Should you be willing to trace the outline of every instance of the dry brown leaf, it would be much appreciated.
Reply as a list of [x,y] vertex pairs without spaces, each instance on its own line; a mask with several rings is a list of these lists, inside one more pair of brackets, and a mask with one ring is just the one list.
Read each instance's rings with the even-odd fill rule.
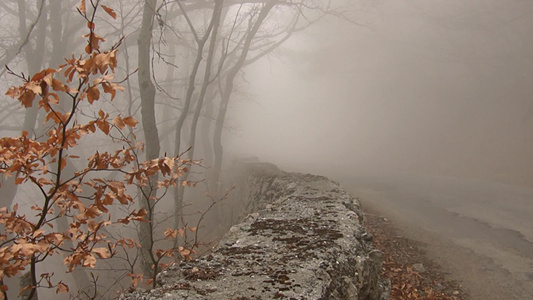
[[107,6],[103,5],[100,6],[107,12],[105,13],[107,13],[114,19],[118,18],[117,17],[117,15],[113,9]]

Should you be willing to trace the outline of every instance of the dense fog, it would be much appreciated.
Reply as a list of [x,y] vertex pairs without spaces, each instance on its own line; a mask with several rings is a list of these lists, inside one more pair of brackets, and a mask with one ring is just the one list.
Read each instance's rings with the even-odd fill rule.
[[[0,102],[0,131],[2,158],[0,162],[0,252],[7,253],[0,265],[14,269],[0,271],[0,290],[9,285],[9,295],[18,295],[19,277],[33,266],[34,280],[42,273],[39,289],[56,273],[51,287],[38,291],[42,298],[55,294],[55,289],[65,291],[62,281],[71,286],[71,296],[117,297],[116,291],[128,289],[137,273],[153,279],[167,263],[190,258],[194,249],[207,252],[226,229],[243,217],[242,208],[232,203],[232,163],[243,158],[273,163],[285,170],[325,175],[345,181],[354,193],[385,200],[382,185],[364,176],[402,174],[395,184],[412,192],[444,195],[453,188],[457,195],[446,196],[437,215],[469,216],[467,224],[482,222],[489,234],[494,227],[509,230],[524,246],[531,242],[530,211],[527,207],[533,185],[533,5],[530,1],[472,0],[408,0],[168,1],[154,0],[90,1],[74,0],[24,1],[1,1],[0,6],[0,87],[6,94]],[[78,252],[84,255],[70,261],[86,267],[106,256],[120,243],[124,250],[95,270],[102,278],[79,268],[70,275],[57,268]],[[96,239],[97,251],[84,244],[95,226],[86,219],[102,222],[108,214],[129,226],[106,230],[107,238]],[[411,209],[440,202],[437,196],[404,197]],[[122,186],[129,173],[143,168],[145,159],[154,167]],[[158,180],[174,176],[168,165],[184,167],[166,186]],[[122,153],[124,161],[103,162],[108,153]],[[532,270],[509,270],[522,281]],[[139,240],[140,246],[125,247],[124,236]],[[444,186],[431,181],[433,175],[447,177]],[[37,247],[17,256],[24,243]],[[494,202],[493,211],[483,210],[487,198]],[[51,248],[63,253],[48,260]],[[150,221],[137,223],[145,210]],[[43,259],[42,265],[32,261],[33,254]],[[25,226],[10,226],[16,219]],[[60,71],[49,69],[67,63]]]
[[533,181],[533,135],[533,102],[531,98],[533,73],[532,5],[524,1],[377,1],[370,3],[349,2],[353,9],[348,16],[358,24],[343,22],[331,17],[299,34],[274,56],[254,66],[247,72],[249,84],[234,117],[238,130],[232,139],[239,150],[271,160],[298,165],[300,170],[338,168],[349,170],[396,170],[479,178],[530,186]]

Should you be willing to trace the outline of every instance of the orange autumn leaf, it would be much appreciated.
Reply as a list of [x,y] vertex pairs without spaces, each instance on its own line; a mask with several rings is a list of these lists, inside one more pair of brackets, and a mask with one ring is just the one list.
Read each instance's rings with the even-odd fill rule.
[[132,273],[125,275],[132,278],[132,286],[135,287],[139,284],[138,283],[143,281],[143,274],[137,274]]
[[60,124],[62,121],[62,119],[60,115],[55,111],[52,111],[48,113],[45,118],[45,122],[50,121],[48,120],[53,120],[55,124]]
[[138,124],[138,122],[134,117],[130,116],[127,117],[122,119],[123,123],[127,125],[128,127],[133,128]]
[[36,238],[40,236],[44,233],[44,230],[40,229],[39,229],[35,231],[34,230],[33,237],[34,238]]
[[108,121],[104,120],[100,120],[96,122],[96,124],[101,131],[107,135],[109,135],[110,131],[110,126]]
[[51,86],[54,91],[67,91],[69,90],[68,87],[59,80],[54,78],[52,78]]
[[81,3],[79,7],[80,12],[84,15],[86,15],[86,0],[81,0]]
[[179,230],[170,229],[172,228],[168,228],[164,231],[164,235],[168,238],[166,239],[175,239],[177,237],[178,231]]
[[118,115],[110,122],[113,124],[118,127],[118,128],[122,130],[125,126],[125,122],[124,124],[122,117],[121,119],[120,115]]
[[[45,96],[44,100],[47,102],[54,104],[59,104],[59,96],[55,93],[49,93]],[[44,103],[46,102],[41,103],[40,101],[40,106],[42,106],[44,107]],[[49,108],[44,108],[46,109],[48,109]]]
[[66,167],[67,163],[66,159],[64,158],[62,158],[61,161],[61,167],[60,169],[62,170]]
[[24,92],[18,98],[22,105],[27,108],[32,107],[33,103],[33,101],[35,98],[36,95],[32,90],[28,90]]
[[5,296],[4,291],[5,293],[8,289],[7,285],[0,285],[0,300],[4,300],[5,298]]
[[100,96],[100,91],[99,91],[97,86],[91,86],[87,91],[87,98],[89,103],[92,104],[93,104],[94,101],[99,100]]
[[[101,74],[104,74],[108,69],[109,67],[113,72],[117,64],[117,59],[116,57],[117,49],[114,49],[116,50],[96,54],[94,58],[94,62],[95,66]],[[108,82],[114,78],[112,75],[106,75],[103,79]]]
[[98,114],[100,118],[105,119],[108,117],[108,113],[107,115],[103,110],[99,110]]
[[44,70],[43,70],[40,72],[35,74],[31,79],[32,82],[37,82],[42,80],[46,78],[45,77],[56,72],[57,70],[49,68]]
[[97,206],[93,205],[91,205],[84,213],[84,215],[85,217],[93,219],[100,215],[101,215],[102,212],[99,210]]
[[187,260],[191,260],[191,254],[194,252],[189,249],[185,248],[181,246],[179,246],[178,249],[179,254],[185,259]]
[[42,88],[39,82],[33,81],[30,82],[24,85],[27,90],[31,90],[33,93],[38,94],[42,93]]
[[22,288],[18,296],[19,297],[25,292],[31,290],[33,287],[30,285],[25,286],[23,289]]
[[101,5],[101,6],[106,12],[107,13],[114,19],[118,18],[117,17],[117,15],[113,9],[104,5]]
[[89,30],[94,30],[95,28],[95,23],[93,22],[87,22],[87,28],[91,29]]
[[102,83],[102,85],[104,92],[111,95],[111,100],[115,100],[114,99],[116,95],[116,90],[108,83]]
[[17,96],[19,93],[19,89],[15,87],[10,87],[12,88],[9,88],[7,92],[4,94],[12,98],[18,97]]
[[92,255],[86,255],[84,258],[82,265],[83,267],[87,267],[94,268],[96,264],[96,258]]
[[61,281],[57,284],[56,293],[68,293],[69,291],[69,287]]
[[84,36],[85,38],[89,38],[88,44],[85,49],[86,53],[90,54],[95,50],[99,50],[100,48],[100,42],[104,42],[106,40],[93,32],[90,33]]
[[109,258],[111,255],[108,249],[106,248],[102,248],[96,248],[92,249],[92,252],[96,254],[100,258],[104,258],[102,259]]

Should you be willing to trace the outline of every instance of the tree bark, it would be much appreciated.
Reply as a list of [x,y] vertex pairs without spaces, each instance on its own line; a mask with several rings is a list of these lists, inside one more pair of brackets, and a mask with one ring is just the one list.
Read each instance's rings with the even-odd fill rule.
[[220,194],[221,183],[220,181],[223,159],[223,155],[222,132],[229,103],[233,90],[235,78],[245,63],[250,49],[251,44],[255,36],[272,9],[278,2],[278,0],[271,0],[265,3],[258,16],[257,19],[248,33],[245,40],[240,54],[234,66],[230,68],[226,76],[224,85],[222,88],[221,97],[222,95],[221,101],[217,115],[214,132],[213,149],[214,147],[214,160],[213,171],[214,175],[212,181],[212,185],[214,185],[216,193]]
[[[201,113],[208,88],[211,83],[211,78],[212,66],[216,49],[216,45],[222,10],[223,4],[223,0],[215,0],[215,6],[213,14],[212,21],[214,24],[213,29],[211,33],[211,38],[205,68],[204,76],[199,96],[196,102],[196,107],[193,118],[191,126],[189,145],[194,146],[196,139],[196,130],[199,118]],[[195,146],[188,153],[189,158],[192,159],[194,155]]]
[[201,125],[200,138],[202,143],[203,157],[202,155],[203,161],[206,167],[211,167],[213,160],[213,154],[211,132],[212,125],[214,117],[214,106],[213,102],[215,101],[216,95],[214,88],[210,88],[210,92],[207,99],[205,106],[204,117]]
[[[151,59],[150,47],[152,39],[152,30],[157,0],[146,0],[144,4],[142,22],[138,42],[138,78],[141,100],[141,116],[145,142],[146,160],[151,160],[159,157],[160,149],[160,144],[155,114],[155,95],[156,91],[151,78],[150,57]],[[148,211],[147,222],[140,222],[139,238],[143,260],[141,266],[144,274],[150,278],[152,277],[153,254],[152,249],[154,241],[153,232],[153,211],[152,198],[157,194],[156,183],[159,176],[155,175],[150,178],[148,186],[142,187],[138,199],[140,206]],[[153,266],[156,270],[158,266]]]
[[[176,125],[175,146],[175,155],[180,155],[182,150],[181,148],[181,144],[183,125],[189,113],[192,100],[196,86],[196,79],[203,56],[204,48],[209,37],[213,30],[213,27],[215,23],[215,11],[214,11],[209,25],[204,34],[201,38],[197,36],[196,30],[190,21],[183,5],[179,1],[178,4],[189,24],[189,26],[194,35],[198,48],[197,48],[195,60],[189,77],[185,101],[185,103]],[[183,205],[184,187],[179,185],[174,192],[175,209],[174,224],[175,229],[182,227],[181,220],[183,213]],[[216,0],[216,4],[217,6],[220,0]]]
[[[44,2],[37,1],[36,4],[40,12],[36,25],[36,39],[35,48],[28,47],[28,45],[24,48],[25,52],[25,59],[27,63],[28,70],[28,74],[33,74],[41,70],[44,54],[44,50],[46,35],[47,20],[46,15],[47,7]],[[33,106],[27,109],[23,125],[23,130],[27,131],[31,137],[35,129],[38,111],[38,104],[34,102]],[[22,36],[27,33],[26,19],[26,4],[24,0],[19,0],[18,7],[19,5],[19,15],[19,34]]]

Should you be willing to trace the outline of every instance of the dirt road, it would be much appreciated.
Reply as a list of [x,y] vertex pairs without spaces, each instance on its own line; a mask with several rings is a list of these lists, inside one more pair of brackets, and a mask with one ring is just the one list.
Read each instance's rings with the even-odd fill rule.
[[444,270],[450,274],[451,279],[460,281],[472,299],[495,300],[509,299],[533,300],[533,188],[518,187],[469,179],[462,179],[443,177],[419,176],[411,174],[389,173],[360,176],[342,174],[330,175],[331,178],[340,182],[342,186],[355,196],[359,197],[363,206],[368,206],[393,220],[408,238],[427,244],[427,252],[430,257],[440,262]]

